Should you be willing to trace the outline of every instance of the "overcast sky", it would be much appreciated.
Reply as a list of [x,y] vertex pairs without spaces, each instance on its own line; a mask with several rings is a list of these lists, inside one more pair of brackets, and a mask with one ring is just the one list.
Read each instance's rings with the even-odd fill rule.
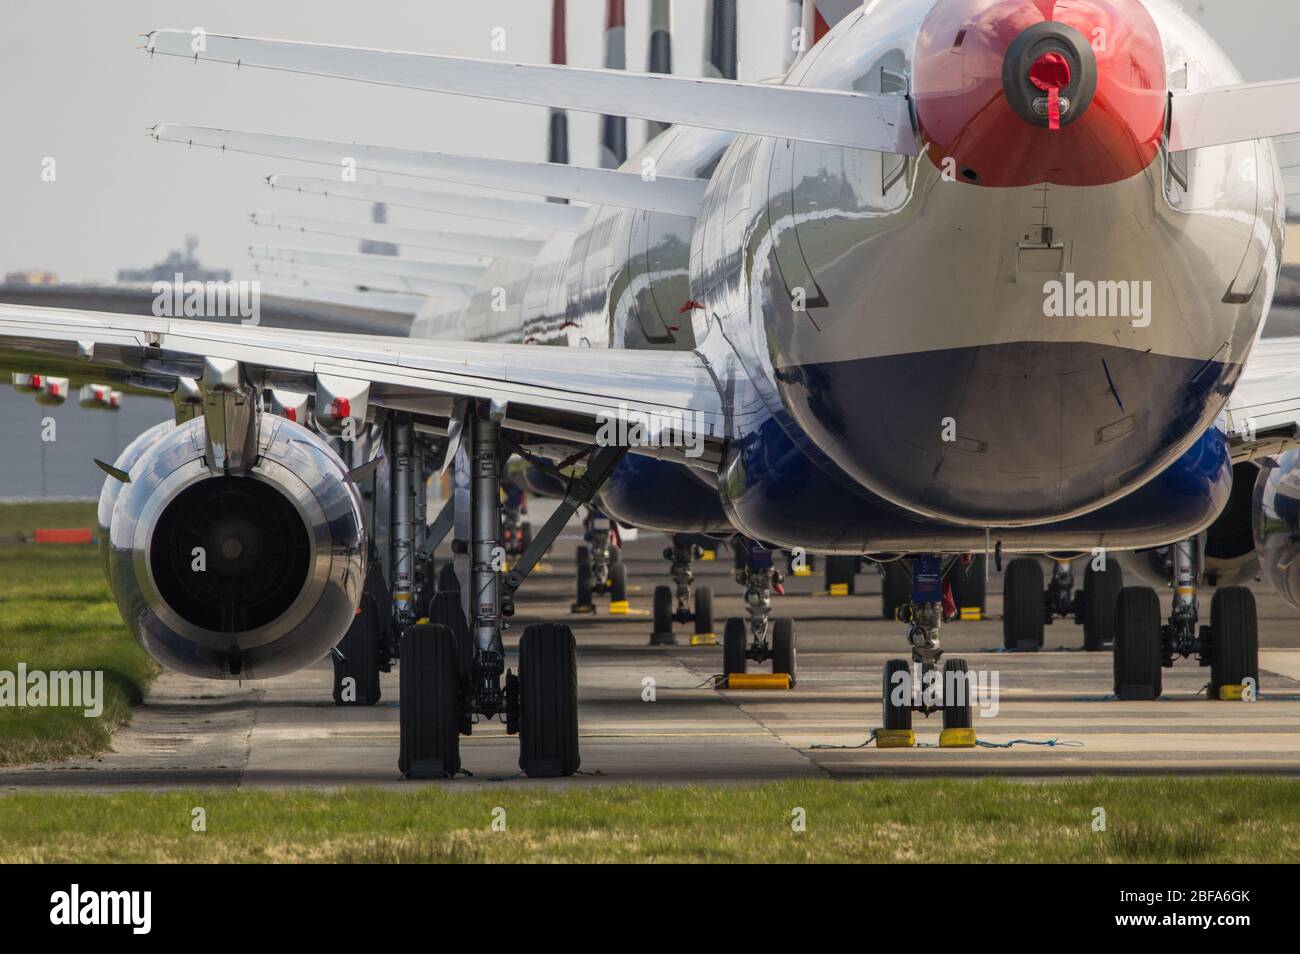
[[[493,28],[507,28],[507,59],[545,63],[549,56],[550,0],[5,0],[0,18],[0,88],[3,92],[5,136],[0,161],[0,270],[50,269],[64,281],[112,280],[118,268],[151,266],[191,233],[201,237],[200,257],[207,266],[245,270],[247,244],[281,243],[275,233],[251,227],[246,214],[256,209],[364,218],[365,205],[274,194],[259,182],[272,172],[320,175],[318,167],[157,144],[144,134],[156,122],[188,123],[483,155],[544,159],[545,109],[284,74],[149,58],[137,50],[139,34],[154,28],[180,28],[488,57]],[[1300,75],[1300,3],[1295,0],[1191,0],[1187,4],[1227,49],[1249,80]],[[741,0],[741,79],[759,79],[777,72],[783,55],[782,0]],[[598,66],[602,55],[603,0],[569,0],[569,61],[573,65]],[[703,51],[704,0],[676,0],[675,57],[677,73],[699,74]],[[628,0],[628,62],[633,69],[645,68],[649,0]],[[597,119],[571,115],[572,158],[578,164],[596,165]],[[397,210],[391,217],[396,224],[438,224],[435,217]],[[40,181],[45,156],[57,161],[55,183]],[[630,140],[634,149],[643,141],[643,123],[632,122]],[[349,250],[356,243],[318,239],[310,244]]]

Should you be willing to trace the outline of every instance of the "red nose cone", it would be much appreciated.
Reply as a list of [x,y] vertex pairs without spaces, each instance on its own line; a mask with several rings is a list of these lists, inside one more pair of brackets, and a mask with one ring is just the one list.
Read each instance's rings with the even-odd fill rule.
[[1044,183],[1079,186],[1108,184],[1134,177],[1149,167],[1158,153],[1164,126],[1167,95],[1164,58],[1158,29],[1141,0],[938,0],[922,27],[918,42],[914,84],[918,118],[929,158],[940,168],[953,171],[958,181],[992,187],[1013,187]]

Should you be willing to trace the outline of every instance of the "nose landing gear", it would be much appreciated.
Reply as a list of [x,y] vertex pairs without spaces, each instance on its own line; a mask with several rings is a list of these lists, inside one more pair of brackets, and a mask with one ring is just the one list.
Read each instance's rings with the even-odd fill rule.
[[736,571],[736,580],[745,587],[744,597],[748,618],[731,617],[725,622],[723,646],[724,675],[729,676],[747,673],[748,662],[764,663],[771,660],[773,673],[788,675],[790,687],[797,682],[797,650],[794,621],[788,618],[770,619],[773,593],[781,594],[784,577],[774,566],[771,552],[757,543],[745,541],[744,566]]
[[[715,644],[712,588],[705,586],[691,588],[694,581],[693,560],[703,556],[704,550],[691,534],[674,534],[671,547],[664,550],[664,558],[671,561],[671,572],[676,591],[667,586],[656,586],[653,596],[653,626],[650,645],[675,645],[677,641],[672,629],[675,623],[694,623],[694,631],[690,641],[692,646]],[[691,605],[693,595],[694,610]]]
[[[912,648],[912,659],[890,659],[884,668],[882,691],[882,727],[877,734],[877,744],[883,747],[906,747],[916,744],[911,722],[915,711],[927,716],[937,711],[942,715],[943,731],[940,744],[946,747],[973,745],[970,673],[965,659],[949,659],[940,664],[943,654],[940,639],[941,623],[956,613],[951,597],[945,599],[944,559],[937,555],[922,555],[910,559],[911,599],[897,609],[897,618],[908,625],[908,640]],[[948,575],[961,570],[955,557],[948,567]],[[898,569],[908,572],[900,560]]]
[[626,615],[629,611],[626,576],[626,568],[620,561],[620,553],[617,543],[617,533],[610,519],[593,509],[586,520],[585,544],[578,547],[576,553],[577,575],[577,597],[571,608],[572,613],[596,613],[594,597],[598,595],[608,595],[610,600],[609,612],[613,615]]

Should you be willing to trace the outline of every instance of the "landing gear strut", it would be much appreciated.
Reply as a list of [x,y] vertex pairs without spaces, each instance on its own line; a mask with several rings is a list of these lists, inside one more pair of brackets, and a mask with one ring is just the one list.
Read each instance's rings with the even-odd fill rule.
[[653,596],[653,628],[650,640],[651,645],[675,645],[677,641],[672,629],[675,623],[694,623],[694,633],[691,640],[692,645],[715,645],[712,589],[706,586],[692,587],[694,580],[693,561],[703,555],[704,551],[691,534],[673,534],[672,546],[664,550],[664,558],[671,561],[671,573],[675,586],[675,592],[667,586],[656,586]]
[[453,777],[460,769],[459,734],[467,734],[480,719],[502,718],[509,733],[520,735],[520,768],[531,777],[571,776],[581,763],[578,750],[576,651],[572,631],[565,625],[540,624],[527,627],[521,637],[518,674],[506,670],[502,634],[514,612],[514,595],[577,509],[588,504],[627,448],[593,447],[585,475],[571,480],[566,497],[507,574],[503,572],[505,552],[501,544],[501,425],[505,408],[492,402],[472,403],[456,460],[459,486],[468,487],[468,495],[457,493],[457,509],[466,508],[469,540],[453,540],[453,551],[469,560],[463,593],[468,639],[462,642],[451,626],[433,623],[411,627],[403,645],[400,770],[408,778]]
[[1197,656],[1199,664],[1211,668],[1208,694],[1211,699],[1241,698],[1247,692],[1252,699],[1258,690],[1258,629],[1254,594],[1246,587],[1218,588],[1211,601],[1210,625],[1199,625],[1199,603],[1196,588],[1201,575],[1200,549],[1197,540],[1181,541],[1172,547],[1172,574],[1173,602],[1167,623],[1160,622],[1160,603],[1154,588],[1133,586],[1120,591],[1115,621],[1114,674],[1115,695],[1122,700],[1158,699],[1162,691],[1162,667],[1172,667],[1176,657]]
[[[938,555],[923,555],[910,558],[911,599],[897,609],[897,618],[908,625],[908,640],[912,648],[911,659],[895,659],[887,662],[884,670],[882,692],[882,729],[910,732],[914,711],[928,716],[937,710],[942,713],[944,729],[968,729],[972,726],[968,671],[966,660],[949,659],[940,664],[943,654],[940,639],[940,627],[946,616],[955,611],[950,607],[946,610],[944,588],[945,574],[944,559]],[[949,563],[946,573],[962,572],[958,556]],[[899,560],[896,569],[908,572]]]
[[791,687],[797,681],[797,651],[793,619],[788,618],[770,619],[773,593],[782,594],[783,575],[775,569],[771,552],[753,541],[741,541],[744,548],[744,566],[736,571],[737,582],[745,587],[744,597],[748,620],[735,617],[727,619],[724,630],[724,675],[745,674],[749,660],[760,663],[771,660],[774,674],[788,674]]

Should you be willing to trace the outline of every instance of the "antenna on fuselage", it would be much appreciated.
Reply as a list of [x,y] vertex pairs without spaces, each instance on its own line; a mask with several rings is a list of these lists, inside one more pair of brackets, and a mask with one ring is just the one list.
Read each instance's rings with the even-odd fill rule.
[[[626,70],[625,0],[607,0],[606,20],[604,39],[605,43],[604,64],[605,69]],[[625,117],[601,115],[600,164],[602,168],[617,169],[627,160],[627,121]]]
[[[672,37],[673,15],[672,0],[651,0],[649,50],[647,66],[647,72],[672,75],[673,70],[673,41]],[[647,124],[647,141],[656,137],[668,129],[669,124],[649,120]]]

